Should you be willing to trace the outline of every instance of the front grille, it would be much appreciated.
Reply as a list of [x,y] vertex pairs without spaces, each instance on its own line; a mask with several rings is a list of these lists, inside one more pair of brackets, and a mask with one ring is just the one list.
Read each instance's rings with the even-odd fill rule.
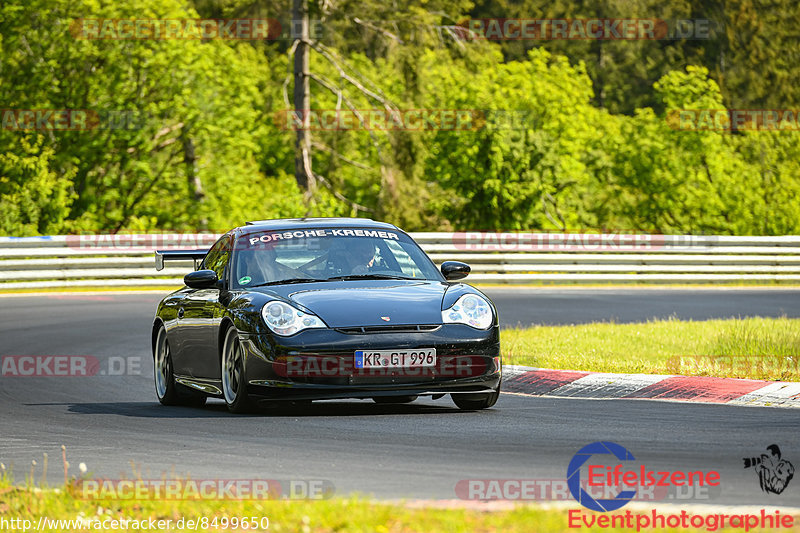
[[366,326],[339,328],[336,328],[336,331],[346,334],[352,334],[357,335],[362,334],[385,333],[409,333],[434,331],[440,328],[442,325],[434,324],[432,325],[406,325]]

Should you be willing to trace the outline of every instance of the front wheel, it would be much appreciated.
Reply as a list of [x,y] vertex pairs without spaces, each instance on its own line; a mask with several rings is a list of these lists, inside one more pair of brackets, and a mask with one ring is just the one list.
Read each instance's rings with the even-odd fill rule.
[[170,406],[179,405],[198,407],[204,406],[207,396],[186,390],[181,390],[179,385],[175,384],[171,350],[163,324],[159,329],[156,341],[154,355],[154,371],[155,387],[158,399],[161,404]]
[[229,411],[236,413],[244,413],[249,411],[252,407],[246,388],[246,380],[244,364],[244,351],[238,336],[238,331],[232,326],[226,334],[221,357],[221,371],[223,395]]
[[472,411],[486,409],[494,406],[498,399],[500,392],[499,386],[498,389],[492,393],[470,394],[451,394],[452,400],[459,409]]

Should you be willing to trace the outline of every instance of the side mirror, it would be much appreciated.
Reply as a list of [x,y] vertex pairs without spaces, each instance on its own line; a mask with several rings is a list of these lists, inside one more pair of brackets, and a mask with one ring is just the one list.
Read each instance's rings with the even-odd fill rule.
[[445,261],[441,266],[441,271],[446,280],[450,281],[462,279],[466,277],[470,273],[471,269],[469,265],[465,263],[457,261]]
[[198,270],[185,275],[184,278],[184,282],[188,287],[196,289],[204,289],[217,287],[216,286],[218,279],[216,273],[212,270]]

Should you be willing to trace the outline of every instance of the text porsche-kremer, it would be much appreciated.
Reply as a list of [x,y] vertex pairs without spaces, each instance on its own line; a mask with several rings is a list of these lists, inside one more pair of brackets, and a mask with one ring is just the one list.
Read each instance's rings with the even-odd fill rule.
[[256,400],[303,400],[345,398],[371,398],[378,402],[409,402],[421,395],[439,398],[448,393],[460,409],[484,409],[494,405],[500,393],[501,369],[497,311],[491,301],[479,290],[458,281],[470,272],[467,264],[446,260],[439,270],[411,237],[393,225],[365,219],[321,218],[258,221],[226,232],[209,250],[156,251],[156,268],[163,268],[165,260],[202,260],[199,269],[184,276],[185,287],[165,297],[158,305],[152,332],[156,393],[162,404],[202,405],[209,396],[224,399],[231,412],[246,411]]

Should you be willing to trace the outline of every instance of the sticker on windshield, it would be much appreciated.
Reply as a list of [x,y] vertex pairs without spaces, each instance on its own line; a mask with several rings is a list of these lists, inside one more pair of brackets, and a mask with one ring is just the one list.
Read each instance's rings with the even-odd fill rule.
[[399,236],[396,233],[376,230],[360,229],[325,229],[303,230],[288,231],[279,233],[269,233],[258,236],[249,237],[248,242],[252,246],[262,243],[266,243],[281,240],[297,239],[313,237],[366,237],[386,239],[399,240]]
[[246,285],[250,283],[252,279],[250,276],[244,276],[239,279],[239,284],[244,285]]

